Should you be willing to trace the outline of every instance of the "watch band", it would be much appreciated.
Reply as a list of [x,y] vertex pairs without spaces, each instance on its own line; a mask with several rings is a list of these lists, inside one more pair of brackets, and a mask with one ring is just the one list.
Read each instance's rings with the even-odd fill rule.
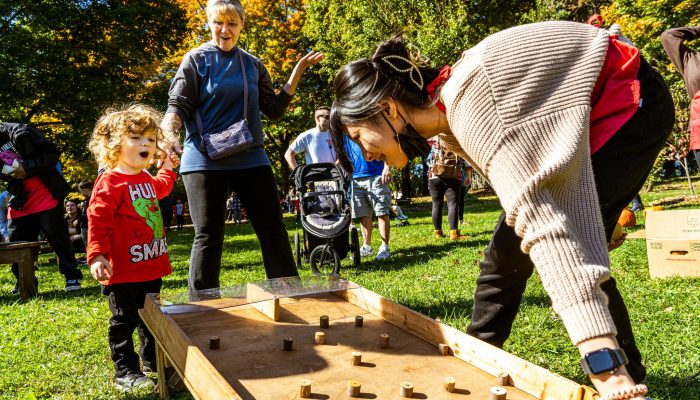
[[607,348],[603,348],[592,352],[586,353],[581,360],[582,367],[585,373],[589,375],[598,375],[604,373],[614,373],[619,367],[628,363],[627,357],[623,349],[619,348],[615,349]]

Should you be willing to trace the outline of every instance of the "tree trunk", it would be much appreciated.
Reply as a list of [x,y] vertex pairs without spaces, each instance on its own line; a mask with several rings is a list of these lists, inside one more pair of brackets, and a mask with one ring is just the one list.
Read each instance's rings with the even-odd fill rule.
[[684,170],[688,183],[690,189],[691,195],[695,195],[694,187],[689,173],[687,158],[683,158],[681,162],[681,164]]
[[428,172],[427,157],[421,159],[422,165],[422,181],[421,194],[424,196],[429,194],[428,179]]
[[412,192],[410,176],[411,166],[410,161],[402,170],[402,180],[401,189],[402,195],[404,199],[412,197]]

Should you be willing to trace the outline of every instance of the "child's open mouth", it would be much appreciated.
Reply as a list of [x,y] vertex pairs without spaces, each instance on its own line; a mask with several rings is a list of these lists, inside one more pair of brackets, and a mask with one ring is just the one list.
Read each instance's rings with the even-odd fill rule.
[[148,158],[149,154],[149,152],[147,151],[142,151],[144,152],[140,152],[139,155],[143,158]]

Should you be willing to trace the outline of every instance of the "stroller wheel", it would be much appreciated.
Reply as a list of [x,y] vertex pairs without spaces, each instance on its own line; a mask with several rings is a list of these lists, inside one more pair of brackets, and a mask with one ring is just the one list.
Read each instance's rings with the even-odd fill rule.
[[356,226],[352,226],[350,230],[350,241],[351,239],[350,248],[354,267],[359,267],[361,262],[360,248],[359,241],[358,230]]
[[294,232],[294,240],[295,260],[297,268],[298,269],[300,269],[302,265],[301,260],[301,247],[299,234],[298,232]]
[[338,274],[340,269],[340,259],[336,250],[330,245],[321,245],[314,248],[309,256],[310,262],[310,267],[314,274],[319,275],[323,275]]

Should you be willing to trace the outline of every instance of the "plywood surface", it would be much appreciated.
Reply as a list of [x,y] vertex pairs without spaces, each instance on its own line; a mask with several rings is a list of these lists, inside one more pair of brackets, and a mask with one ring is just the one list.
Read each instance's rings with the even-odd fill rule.
[[[302,379],[312,380],[311,399],[344,399],[348,380],[356,380],[362,383],[361,399],[398,399],[400,382],[409,381],[414,385],[414,399],[489,399],[488,389],[496,384],[495,377],[455,357],[440,355],[437,347],[414,336],[331,293],[309,297],[282,300],[278,323],[251,307],[232,307],[202,312],[170,315],[166,320],[175,325],[202,354],[242,399],[297,399],[299,392],[299,384]],[[513,387],[506,387],[511,400],[535,398]],[[443,391],[443,379],[447,376],[455,377],[457,390],[453,393]],[[295,350],[289,352],[282,351],[283,337],[293,337]],[[383,349],[378,345],[380,333],[388,333],[391,337],[389,348]],[[352,366],[350,360],[353,351],[362,352],[362,366]],[[313,342],[316,331],[325,331],[326,345],[317,345]],[[321,329],[318,325],[320,315],[328,315],[331,321],[329,329]],[[220,336],[220,349],[209,350],[209,337]],[[364,326],[360,328],[354,326],[355,315],[364,316]]]

